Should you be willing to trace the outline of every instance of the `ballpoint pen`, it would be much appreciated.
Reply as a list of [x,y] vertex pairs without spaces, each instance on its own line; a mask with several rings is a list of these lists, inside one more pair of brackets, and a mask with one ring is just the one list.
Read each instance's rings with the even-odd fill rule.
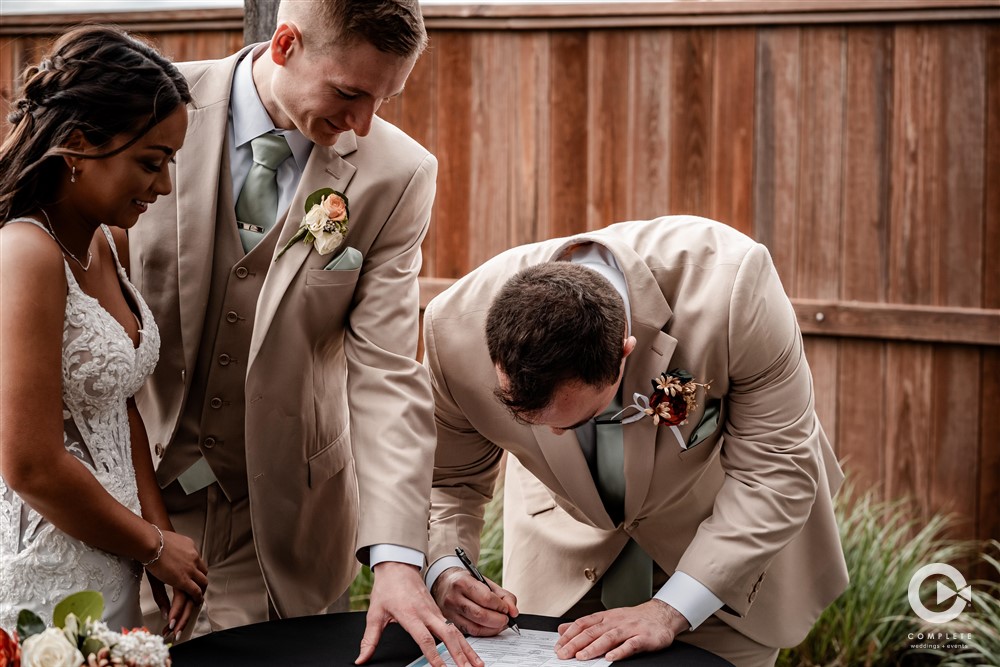
[[[485,585],[492,593],[492,588],[475,565],[469,558],[465,552],[461,547],[456,547],[455,552],[462,563],[472,576]],[[521,635],[520,631],[514,619],[508,616],[508,621],[507,626],[514,631],[517,635]]]

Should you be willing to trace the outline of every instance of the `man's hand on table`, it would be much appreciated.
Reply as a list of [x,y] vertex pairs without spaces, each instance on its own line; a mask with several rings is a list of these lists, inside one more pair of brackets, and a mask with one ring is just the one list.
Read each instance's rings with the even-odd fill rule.
[[508,616],[515,619],[519,613],[516,606],[516,598],[513,594],[487,579],[492,593],[463,568],[453,567],[442,572],[433,585],[432,592],[434,599],[447,618],[456,624],[463,633],[474,636],[495,636],[507,628]]
[[394,621],[400,624],[417,643],[428,662],[435,667],[445,667],[444,659],[437,653],[435,636],[443,641],[454,661],[460,667],[482,667],[484,663],[469,645],[462,633],[453,625],[447,622],[427,590],[418,568],[404,563],[386,561],[376,565],[374,569],[374,582],[367,615],[366,626],[356,664],[362,664],[372,656],[386,626]]
[[671,645],[678,634],[689,627],[688,621],[671,606],[656,598],[634,607],[617,608],[582,617],[574,622],[560,625],[558,629],[560,637],[555,646],[556,654],[560,659],[576,658],[584,660],[602,657],[612,662],[624,659],[638,653],[660,650]]

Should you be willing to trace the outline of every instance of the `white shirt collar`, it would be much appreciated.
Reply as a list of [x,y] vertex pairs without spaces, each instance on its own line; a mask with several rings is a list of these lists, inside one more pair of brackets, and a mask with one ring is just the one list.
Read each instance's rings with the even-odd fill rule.
[[266,45],[262,45],[247,52],[237,66],[232,85],[230,107],[232,115],[235,148],[240,148],[262,134],[272,132],[284,136],[292,151],[292,155],[300,171],[304,169],[313,144],[297,130],[285,130],[276,128],[261,101],[253,81],[252,70],[253,61],[261,54]]

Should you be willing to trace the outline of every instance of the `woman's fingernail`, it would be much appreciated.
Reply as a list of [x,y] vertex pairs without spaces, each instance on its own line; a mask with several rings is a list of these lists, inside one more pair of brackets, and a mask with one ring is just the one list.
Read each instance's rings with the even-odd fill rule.
[[169,623],[169,629],[172,630],[173,630],[176,624],[176,619],[171,619]]

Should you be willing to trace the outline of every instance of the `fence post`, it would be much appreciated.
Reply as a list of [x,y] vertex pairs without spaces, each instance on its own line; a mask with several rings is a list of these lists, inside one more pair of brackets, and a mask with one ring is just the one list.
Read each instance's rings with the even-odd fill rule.
[[276,18],[279,0],[244,0],[244,44],[248,45],[269,40],[276,25]]

